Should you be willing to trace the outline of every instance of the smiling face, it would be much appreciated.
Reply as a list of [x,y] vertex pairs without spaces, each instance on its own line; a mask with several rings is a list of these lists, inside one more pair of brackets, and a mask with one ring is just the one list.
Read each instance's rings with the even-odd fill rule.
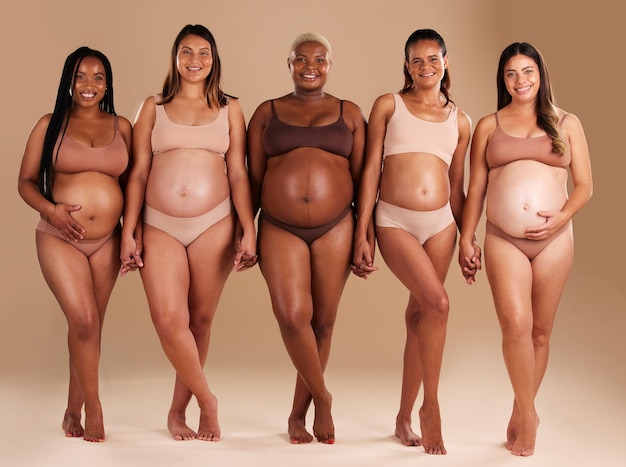
[[429,87],[440,83],[443,77],[448,64],[448,55],[444,56],[440,45],[434,40],[421,40],[411,45],[408,51],[408,59],[405,63],[405,66],[412,79],[415,86],[422,87]]
[[212,69],[213,61],[210,42],[197,35],[189,34],[180,41],[177,52],[176,61],[177,69],[180,75],[181,79],[194,82],[203,81],[208,77]]
[[105,95],[107,85],[105,69],[100,59],[93,56],[86,56],[80,63],[76,70],[72,87],[72,98],[75,103],[85,106],[94,105],[98,105]]
[[540,88],[540,73],[536,62],[531,58],[522,54],[517,54],[507,61],[503,69],[503,78],[506,89],[513,101],[528,102],[535,102]]
[[331,68],[331,62],[329,52],[324,45],[317,42],[310,41],[301,43],[292,51],[288,60],[289,71],[296,87],[310,90],[317,89],[321,89],[325,84]]

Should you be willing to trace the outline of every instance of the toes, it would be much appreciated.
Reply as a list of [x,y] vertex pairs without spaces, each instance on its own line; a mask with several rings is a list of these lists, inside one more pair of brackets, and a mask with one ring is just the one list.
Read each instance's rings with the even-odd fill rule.
[[196,438],[197,439],[204,441],[210,441],[215,442],[220,441],[220,436],[218,433],[208,432],[206,433],[199,433]]

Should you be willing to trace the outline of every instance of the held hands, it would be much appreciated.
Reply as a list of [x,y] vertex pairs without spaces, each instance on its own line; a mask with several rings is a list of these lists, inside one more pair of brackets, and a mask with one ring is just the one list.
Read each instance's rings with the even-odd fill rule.
[[463,275],[468,285],[473,284],[476,280],[476,273],[482,268],[481,261],[481,249],[474,237],[469,245],[463,242],[459,242],[459,263]]
[[127,239],[123,237],[121,241],[120,254],[122,265],[120,269],[120,276],[124,276],[128,272],[134,271],[141,267],[144,265],[141,257],[143,247],[141,235],[136,235]]
[[241,272],[254,266],[258,260],[258,256],[256,253],[256,235],[244,232],[239,222],[237,222],[235,239],[235,243],[234,245],[236,253],[233,270],[237,272]]
[[373,272],[378,270],[378,267],[373,266],[373,253],[372,255],[373,248],[368,241],[356,240],[353,257],[353,261],[350,267],[353,274],[364,279]]
[[81,209],[81,206],[77,205],[69,205],[60,203],[54,205],[54,212],[48,219],[51,224],[61,232],[65,239],[71,242],[77,242],[83,239],[83,235],[85,231],[83,227],[71,216],[71,212],[77,211]]

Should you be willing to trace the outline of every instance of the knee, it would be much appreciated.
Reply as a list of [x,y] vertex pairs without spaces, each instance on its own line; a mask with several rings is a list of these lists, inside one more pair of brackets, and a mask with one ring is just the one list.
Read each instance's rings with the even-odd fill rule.
[[409,304],[407,308],[406,318],[408,327],[417,327],[424,319],[439,321],[443,323],[447,322],[449,310],[449,299],[444,290],[441,293],[433,294],[421,303],[412,300]]
[[206,314],[192,314],[190,320],[189,327],[194,336],[203,336],[210,335],[213,320],[211,315],[204,313]]
[[334,327],[334,322],[324,322],[313,322],[312,325],[313,331],[318,341],[320,340],[331,339]]
[[[171,336],[177,334],[182,324],[182,322],[177,312],[160,310],[152,313],[152,320],[157,333],[161,339],[166,339]],[[186,323],[187,327],[188,323]]]
[[531,332],[531,327],[527,319],[526,319],[516,314],[508,317],[500,317],[500,322],[503,338],[509,341],[526,341],[530,336]]
[[291,335],[298,334],[306,328],[311,326],[311,314],[297,308],[286,310],[277,310],[275,313],[282,335]]
[[551,329],[549,329],[537,326],[534,326],[532,334],[533,344],[535,348],[548,347],[551,333]]
[[441,319],[447,319],[449,311],[449,298],[445,291],[437,297],[432,304],[432,309],[434,314]]
[[100,330],[100,322],[97,313],[93,312],[94,313],[84,313],[78,318],[70,320],[69,325],[69,331],[73,336],[75,338],[84,341],[90,340],[98,337]]

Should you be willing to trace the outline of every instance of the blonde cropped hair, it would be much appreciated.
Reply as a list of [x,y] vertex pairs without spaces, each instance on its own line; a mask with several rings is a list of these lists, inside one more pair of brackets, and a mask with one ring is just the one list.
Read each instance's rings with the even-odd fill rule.
[[298,46],[303,43],[308,42],[316,42],[324,46],[327,50],[330,57],[332,55],[332,51],[330,43],[324,36],[318,33],[310,32],[299,34],[293,41],[289,50],[289,54],[293,53]]

